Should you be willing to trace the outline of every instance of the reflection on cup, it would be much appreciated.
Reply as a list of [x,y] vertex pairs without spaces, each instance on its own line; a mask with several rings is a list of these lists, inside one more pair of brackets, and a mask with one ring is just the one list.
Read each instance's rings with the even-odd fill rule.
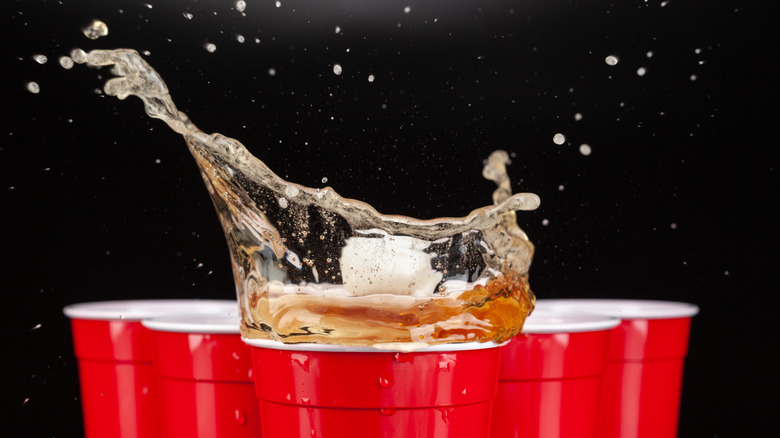
[[85,434],[87,438],[117,437],[122,438],[152,438],[161,436],[156,383],[153,367],[153,352],[151,332],[141,324],[142,319],[178,313],[236,313],[236,302],[219,300],[132,300],[83,303],[66,306],[63,311],[71,320],[75,353],[78,360]]
[[492,402],[496,389],[499,350],[494,343],[476,343],[437,346],[406,353],[383,351],[371,348],[312,344],[282,344],[277,342],[243,338],[252,348],[256,387],[260,405],[264,438],[312,437],[323,438],[339,438],[357,436],[367,438],[390,437],[421,437],[475,438],[488,437]]
[[492,438],[524,437],[529,438],[597,438],[598,410],[603,375],[607,364],[607,351],[611,332],[621,322],[617,318],[594,316],[555,314],[536,311],[527,319],[522,333],[501,347],[501,361],[499,383],[492,419]]
[[622,321],[611,337],[608,355],[609,359],[602,392],[599,428],[599,437],[610,438],[672,438],[677,436],[684,361],[687,352],[691,318],[697,314],[699,309],[693,304],[663,301],[582,299],[562,300],[538,300],[537,307],[538,311],[574,312],[619,317]]

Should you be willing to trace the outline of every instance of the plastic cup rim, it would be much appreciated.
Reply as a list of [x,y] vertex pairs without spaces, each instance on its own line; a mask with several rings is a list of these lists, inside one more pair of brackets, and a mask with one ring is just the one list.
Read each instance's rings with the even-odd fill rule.
[[188,299],[148,299],[144,300],[124,300],[87,302],[68,305],[63,308],[63,314],[72,319],[102,320],[111,321],[117,320],[128,321],[141,321],[145,319],[172,315],[195,314],[217,314],[221,313],[238,315],[238,305],[236,301],[230,300]]
[[478,350],[496,348],[504,344],[498,344],[494,342],[472,342],[434,345],[419,348],[407,351],[398,346],[402,343],[394,343],[395,349],[389,346],[386,348],[380,348],[365,346],[351,346],[341,345],[308,343],[286,344],[275,340],[257,339],[246,338],[242,336],[242,341],[247,344],[253,347],[279,350],[309,352],[332,352],[355,353],[408,353],[445,352],[452,352]]
[[573,314],[611,316],[625,320],[630,319],[665,319],[693,317],[699,313],[699,307],[690,303],[672,301],[629,299],[538,299],[536,303],[536,310],[549,313],[549,312]]
[[580,314],[567,314],[543,311],[534,311],[526,320],[521,333],[526,334],[542,334],[565,333],[589,332],[609,330],[616,327],[622,322],[619,318],[608,316]]
[[237,314],[228,315],[222,314],[183,314],[143,319],[140,323],[145,327],[154,331],[177,333],[210,334],[239,334],[241,320]]

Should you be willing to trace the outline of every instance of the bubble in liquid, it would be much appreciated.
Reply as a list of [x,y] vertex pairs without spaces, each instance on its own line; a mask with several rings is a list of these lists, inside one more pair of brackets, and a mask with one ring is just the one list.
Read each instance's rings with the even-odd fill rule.
[[341,65],[339,64],[334,64],[333,67],[333,73],[340,76],[343,70]]
[[376,77],[372,74],[369,74],[368,79],[369,82],[374,82],[375,78]]
[[33,60],[42,65],[47,63],[48,59],[45,55],[39,54],[37,54],[32,57]]
[[605,63],[610,66],[614,66],[619,62],[619,58],[615,55],[610,55],[605,58]]
[[39,84],[33,81],[29,81],[28,83],[27,81],[26,87],[28,91],[34,94],[38,94],[40,92],[40,88]]
[[579,113],[575,113],[574,118],[575,122],[576,121],[582,120],[583,116],[582,114],[578,112]]
[[94,40],[108,35],[108,28],[106,24],[100,20],[95,19],[87,26],[82,29],[83,34],[88,38]]
[[565,143],[566,139],[564,135],[560,133],[556,133],[553,137],[553,142],[558,145],[561,145]]
[[59,58],[59,63],[63,68],[67,69],[71,69],[74,65],[74,60],[67,56],[63,56]]
[[586,144],[582,144],[579,148],[579,152],[584,156],[588,156],[591,154],[592,150],[590,145]]
[[205,45],[204,43],[204,47],[209,53],[213,53],[215,52],[217,48],[215,44],[211,43],[206,43]]
[[243,0],[239,0],[235,2],[235,7],[238,12],[244,12],[246,7],[246,2]]

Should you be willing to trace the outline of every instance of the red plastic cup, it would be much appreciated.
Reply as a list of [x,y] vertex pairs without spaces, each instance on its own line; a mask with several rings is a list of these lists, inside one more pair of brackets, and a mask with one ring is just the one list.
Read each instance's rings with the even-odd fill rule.
[[261,436],[258,403],[254,390],[250,347],[242,342],[239,332],[240,318],[235,313],[231,316],[213,315],[171,316],[144,320],[142,325],[152,331],[154,346],[154,367],[157,377],[162,433],[165,438],[257,438]]
[[619,319],[607,317],[548,314],[544,312],[534,311],[526,321],[522,332],[501,347],[501,361],[498,390],[494,406],[491,437],[496,438],[597,438],[598,410],[603,375],[606,368],[610,332],[621,323]]
[[569,300],[537,300],[537,309],[545,311],[586,313],[619,317],[622,321],[610,338],[609,359],[602,392],[599,428],[599,437],[610,438],[672,438],[677,436],[684,361],[687,352],[691,320],[698,312],[698,307],[692,304],[665,301],[573,299]]
[[153,353],[151,332],[140,324],[142,319],[176,313],[211,313],[230,312],[236,315],[237,309],[236,301],[214,300],[132,300],[83,303],[66,306],[63,311],[71,320],[75,354],[78,360],[85,436],[89,438],[115,437],[124,438],[152,438],[161,436],[153,361]]
[[371,348],[358,348],[311,344],[285,344],[244,338],[252,347],[256,389],[260,404],[263,438],[298,438],[302,437],[331,438],[358,437],[365,438],[395,437],[456,438],[485,438],[489,436],[491,408],[497,384],[499,351],[494,343],[456,344],[432,347],[408,353],[383,351]]

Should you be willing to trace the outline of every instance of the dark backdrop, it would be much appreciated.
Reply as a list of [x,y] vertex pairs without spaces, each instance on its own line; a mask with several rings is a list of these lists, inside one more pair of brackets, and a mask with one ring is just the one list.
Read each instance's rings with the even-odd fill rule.
[[[0,188],[3,254],[0,283],[3,290],[1,435],[31,437],[82,435],[77,371],[64,304],[96,300],[165,297],[233,298],[234,292],[226,244],[196,167],[182,140],[159,121],[146,117],[137,98],[122,101],[97,93],[109,72],[78,66],[66,71],[57,60],[74,49],[130,47],[142,51],[167,82],[176,104],[202,129],[238,138],[283,178],[310,186],[330,185],[343,195],[367,201],[380,211],[421,217],[460,216],[491,201],[492,183],[480,179],[482,161],[495,148],[511,152],[513,189],[539,193],[542,207],[517,217],[538,249],[530,275],[537,297],[611,297],[677,300],[698,303],[685,375],[680,425],[681,437],[763,436],[776,427],[777,397],[776,287],[771,276],[777,264],[776,82],[768,66],[777,44],[769,38],[769,14],[752,2],[730,1],[412,1],[250,1],[242,15],[231,1],[173,1],[19,0],[2,2],[2,128],[0,144]],[[110,35],[92,42],[79,29],[96,17],[107,23]],[[567,136],[563,146],[551,141],[557,132]],[[26,90],[30,80],[40,85],[37,95]],[[37,53],[49,57],[44,65],[32,60]],[[614,67],[604,61],[609,54],[620,58]],[[581,143],[591,146],[591,155],[580,154]]]

